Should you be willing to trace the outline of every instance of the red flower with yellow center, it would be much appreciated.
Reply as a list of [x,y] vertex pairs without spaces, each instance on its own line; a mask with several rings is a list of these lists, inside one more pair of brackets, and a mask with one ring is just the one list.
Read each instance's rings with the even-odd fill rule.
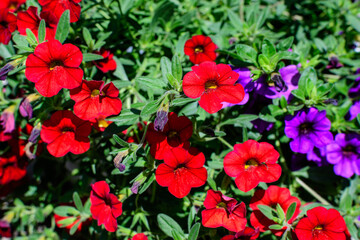
[[244,87],[240,84],[236,84],[239,74],[232,70],[230,66],[225,64],[217,64],[213,62],[204,62],[197,66],[193,66],[191,71],[184,76],[183,83],[183,90],[186,96],[192,98],[196,98],[200,97],[199,105],[208,113],[214,113],[218,111],[223,107],[222,102],[226,102],[234,104],[241,102],[245,96]]
[[40,135],[42,140],[46,143],[48,143],[47,148],[50,154],[56,157],[61,157],[65,155],[69,152],[76,154],[81,154],[85,152],[90,148],[90,144],[89,135],[91,131],[91,123],[87,121],[82,120],[74,115],[73,113],[67,110],[58,111],[53,114],[50,119],[45,121],[43,124]]
[[51,12],[55,15],[58,20],[61,16],[65,10],[70,10],[70,22],[76,22],[79,20],[81,11],[81,6],[78,4],[82,1],[80,0],[39,0],[39,3],[42,7],[42,11],[47,12]]
[[182,116],[178,117],[177,113],[171,112],[168,115],[168,121],[165,125],[163,131],[158,131],[154,129],[154,123],[150,123],[147,133],[146,138],[150,146],[150,151],[153,157],[158,160],[162,160],[164,157],[164,153],[170,149],[174,147],[181,147],[185,145],[190,145],[188,141],[192,135],[193,131],[192,123],[186,116]]
[[205,210],[202,211],[202,226],[210,228],[224,227],[230,231],[237,232],[244,230],[246,226],[246,208],[244,203],[237,204],[237,202],[235,199],[228,197],[224,195],[219,191],[208,190],[204,203]]
[[281,169],[280,165],[276,163],[279,157],[279,153],[274,148],[271,144],[265,142],[259,143],[253,140],[249,140],[241,144],[237,144],[234,146],[234,150],[227,154],[224,159],[224,169],[227,175],[231,177],[236,177],[235,182],[238,188],[242,191],[246,192],[256,187],[260,182],[264,182],[268,183],[276,181],[281,177]]
[[333,209],[327,209],[323,207],[319,206],[319,207],[314,208],[307,211],[307,217],[301,219],[298,223],[295,229],[295,232],[299,240],[347,240],[347,229],[346,224],[343,218],[337,210]]
[[112,82],[105,85],[104,81],[91,81],[83,80],[81,85],[77,88],[70,90],[70,97],[75,101],[74,110],[75,115],[84,120],[91,120],[100,117],[105,118],[112,115],[117,115],[121,112],[122,104],[121,100],[118,97],[119,91]]
[[0,3],[0,10],[3,9],[7,9],[12,12],[15,12],[20,6],[26,2],[26,0],[1,0]]
[[35,83],[35,87],[42,96],[51,97],[57,94],[62,88],[71,89],[78,87],[81,84],[83,75],[83,70],[79,68],[83,58],[81,51],[75,46],[71,44],[66,44],[62,45],[58,40],[50,40],[50,41],[39,44],[35,49],[34,53],[28,56],[26,63],[25,75],[28,80]]
[[95,51],[94,54],[98,54],[104,57],[103,58],[103,59],[95,61],[92,62],[96,65],[96,67],[99,69],[104,73],[106,73],[110,71],[115,71],[117,66],[117,64],[115,60],[113,58],[114,55],[109,51],[104,49],[99,50],[101,51]]
[[197,35],[190,38],[192,39],[187,40],[185,44],[184,49],[185,54],[189,56],[191,62],[195,64],[199,64],[206,61],[215,61],[217,56],[215,50],[217,49],[217,45],[216,44],[212,42],[211,38],[206,36],[201,35]]
[[168,151],[164,153],[164,163],[159,165],[155,172],[156,180],[160,186],[168,187],[170,193],[178,198],[182,198],[189,194],[191,188],[195,187],[199,187],[205,184],[207,177],[207,171],[203,166],[205,162],[205,155],[194,148],[189,148],[189,150],[179,147],[176,148],[173,148]]

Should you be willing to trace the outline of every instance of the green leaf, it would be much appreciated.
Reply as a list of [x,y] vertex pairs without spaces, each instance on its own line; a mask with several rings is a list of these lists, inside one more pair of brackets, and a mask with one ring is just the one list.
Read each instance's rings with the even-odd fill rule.
[[267,7],[261,12],[260,16],[257,17],[256,28],[259,29],[260,29],[265,22],[268,17],[270,13],[270,9],[271,8]]
[[262,54],[263,54],[268,58],[270,59],[272,56],[276,54],[276,50],[274,45],[267,39],[264,39],[263,43],[262,44]]
[[286,51],[291,48],[292,44],[294,40],[294,37],[292,36],[289,37],[280,41],[277,46],[278,48],[278,50],[282,51]]
[[198,236],[201,224],[200,226],[200,223],[195,223],[197,224],[194,224],[190,231],[189,235],[188,240],[196,240]]
[[68,226],[74,223],[74,221],[78,218],[74,217],[69,217],[65,218],[57,222],[59,223],[61,228],[67,227]]
[[78,221],[77,221],[75,225],[71,227],[70,232],[69,230],[70,235],[73,235],[77,230],[81,222],[80,220]]
[[242,114],[235,118],[226,120],[220,123],[219,126],[228,125],[232,125],[237,123],[240,124],[244,122],[249,122],[258,119],[258,117],[257,115],[249,114]]
[[28,28],[26,29],[27,39],[28,43],[29,41],[30,46],[36,46],[38,43],[37,39],[33,32]]
[[192,206],[190,209],[187,221],[188,226],[188,230],[190,233],[191,229],[191,226],[193,221],[194,221],[196,214],[195,206]]
[[117,125],[132,125],[136,122],[138,121],[139,116],[138,114],[134,114],[134,112],[128,109],[124,109],[126,110],[122,110],[120,115],[115,117],[107,118],[110,121],[116,122]]
[[183,240],[184,238],[179,234],[181,233],[179,233],[175,230],[173,229],[171,232],[171,234],[174,240]]
[[145,105],[141,112],[140,116],[143,117],[150,115],[156,112],[159,106],[159,104],[158,100],[154,100],[152,101],[151,101]]
[[174,99],[171,103],[171,106],[175,107],[176,106],[183,106],[187,104],[192,102],[199,101],[199,98],[194,99],[190,98],[176,98],[178,99]]
[[276,224],[272,224],[274,225],[270,225],[269,228],[269,229],[276,230],[280,230],[284,227],[282,225]]
[[102,46],[106,44],[105,40],[113,33],[111,32],[106,32],[108,33],[103,33],[103,35],[99,38],[98,39],[94,46],[93,47],[94,50],[97,50],[101,48]]
[[153,172],[151,176],[147,178],[146,182],[143,184],[138,193],[139,194],[141,194],[145,192],[150,186],[154,181],[155,179],[155,175]]
[[351,209],[353,200],[351,194],[350,196],[349,190],[347,187],[343,192],[340,199],[340,203],[339,205],[340,209],[346,212],[349,212]]
[[180,59],[177,55],[174,55],[172,59],[172,66],[171,68],[172,72],[172,76],[176,79],[178,84],[180,85],[182,80],[182,73],[183,75],[182,69],[182,65]]
[[93,40],[90,32],[85,26],[83,29],[83,36],[86,43],[89,48],[91,48],[92,44],[93,46]]
[[117,67],[114,73],[112,74],[122,80],[127,81],[129,81],[129,79],[127,75],[123,65],[120,60],[116,57],[114,56],[113,58],[115,61],[117,65]]
[[59,40],[62,44],[65,41],[69,33],[70,27],[70,10],[65,10],[59,20],[57,27],[56,33],[55,35],[55,39]]
[[125,147],[129,147],[129,143],[128,143],[119,137],[118,135],[114,134],[113,133],[113,137],[116,142],[121,146]]
[[360,32],[360,19],[358,17],[348,14],[350,15],[346,15],[346,19],[351,26],[357,31]]
[[83,56],[83,62],[89,62],[93,61],[100,60],[104,59],[102,55],[90,53],[84,53]]
[[44,41],[46,37],[46,24],[44,19],[42,19],[39,25],[38,32],[38,37],[39,43],[45,42]]
[[358,234],[358,230],[356,226],[355,228],[354,222],[355,218],[349,215],[348,215],[344,217],[344,219],[346,223],[347,227],[352,238],[353,239],[357,240],[359,239]]
[[247,45],[241,44],[237,44],[235,48],[237,53],[242,60],[244,61],[253,63],[257,65],[257,53],[255,49]]
[[84,208],[81,200],[78,193],[76,192],[74,192],[73,195],[73,200],[77,209],[81,212],[85,211],[84,210]]
[[263,213],[268,219],[273,220],[274,216],[273,213],[273,209],[270,207],[266,205],[258,205],[258,207],[262,214]]
[[141,87],[141,85],[145,85],[148,88],[152,89],[154,88],[164,90],[167,86],[168,85],[159,79],[147,77],[138,77],[137,79],[136,77],[136,81]]
[[207,180],[207,182],[211,188],[215,191],[217,191],[216,182],[210,177],[208,177]]
[[15,34],[13,37],[13,40],[17,46],[24,46],[28,47],[28,44],[27,37],[19,34]]
[[286,214],[286,222],[288,222],[293,216],[296,210],[296,206],[297,206],[296,202],[293,202],[288,208]]
[[279,218],[281,222],[285,219],[285,213],[283,209],[282,208],[279,203],[276,205],[276,210]]
[[162,75],[164,83],[168,84],[168,79],[167,74],[171,74],[172,72],[172,68],[171,70],[172,65],[170,59],[164,56],[163,56],[160,61]]
[[327,51],[327,47],[323,40],[319,39],[320,38],[316,38],[315,37],[314,42],[316,46],[321,52],[325,52]]
[[261,67],[266,73],[270,73],[274,71],[274,69],[276,66],[274,68],[270,62],[269,58],[262,54],[260,54],[258,58],[259,63]]
[[244,31],[243,30],[243,24],[239,16],[233,11],[231,9],[227,9],[228,16],[230,21],[230,23],[234,28],[240,32]]
[[301,76],[298,83],[298,88],[304,90],[307,96],[310,96],[311,91],[312,91],[314,86],[316,86],[317,78],[316,72],[314,68],[310,67],[307,67],[301,74]]
[[59,206],[54,209],[54,213],[58,215],[63,217],[70,216],[78,215],[80,214],[78,210],[76,208],[68,206]]
[[167,236],[172,237],[172,231],[174,230],[183,236],[184,236],[184,233],[182,229],[178,223],[173,219],[170,217],[166,215],[161,213],[162,214],[158,214],[157,219],[159,227]]

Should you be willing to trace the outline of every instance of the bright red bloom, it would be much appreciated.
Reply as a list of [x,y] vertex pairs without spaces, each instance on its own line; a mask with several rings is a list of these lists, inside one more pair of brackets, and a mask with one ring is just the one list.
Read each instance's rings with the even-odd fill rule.
[[206,36],[201,35],[197,35],[190,38],[192,39],[187,40],[185,44],[184,49],[185,54],[189,56],[191,62],[195,64],[199,64],[206,61],[215,61],[217,56],[215,52],[216,49],[218,48],[216,44],[212,42],[211,38]]
[[16,29],[16,16],[8,11],[10,10],[8,9],[1,9],[0,7],[0,43],[7,45],[11,39],[11,33],[15,31]]
[[0,185],[4,185],[9,183],[13,181],[17,181],[21,179],[25,176],[27,172],[26,167],[26,162],[22,161],[18,156],[11,154],[10,154],[6,156],[0,156]]
[[226,102],[235,104],[241,102],[245,96],[244,87],[240,84],[236,84],[239,74],[232,70],[230,66],[225,64],[217,64],[213,62],[204,62],[197,66],[193,66],[192,71],[187,73],[184,77],[183,82],[183,90],[186,96],[190,98],[196,98],[200,97],[199,105],[208,113],[214,113],[218,111],[223,107],[222,102]]
[[76,22],[79,20],[81,11],[81,6],[78,4],[82,1],[80,0],[39,0],[39,3],[42,7],[42,11],[46,12],[47,11],[54,13],[54,14],[58,20],[61,16],[65,10],[70,10],[70,22]]
[[[281,206],[285,213],[285,215],[290,205],[295,202],[296,204],[296,209],[292,218],[288,222],[290,225],[298,215],[300,211],[299,209],[301,204],[300,200],[296,197],[290,195],[290,191],[286,188],[283,188],[273,185],[269,186],[267,190],[257,190],[251,200],[249,205],[253,212],[250,217],[251,225],[258,229],[262,232],[269,230],[269,226],[277,223],[269,219],[264,215],[261,212],[258,208],[258,205],[265,205],[271,207],[276,208],[277,204]],[[270,230],[277,236],[281,236],[286,228],[285,226],[282,230]]]
[[94,219],[98,220],[98,226],[104,224],[106,230],[110,232],[115,232],[117,228],[117,222],[116,218],[122,214],[122,204],[115,195],[110,193],[110,189],[108,184],[104,181],[100,181],[91,185],[92,189],[90,196],[91,205],[90,210],[92,215]]
[[94,128],[98,131],[102,131],[101,132],[105,131],[106,128],[112,123],[111,121],[107,121],[104,116],[100,116],[94,119],[90,120],[89,120]]
[[96,66],[98,68],[104,73],[106,73],[110,71],[115,71],[117,66],[117,64],[115,60],[113,58],[114,55],[109,51],[104,49],[101,49],[99,53],[99,51],[95,51],[94,54],[98,54],[103,56],[103,59],[101,60],[93,61],[93,62]]
[[185,145],[189,145],[188,141],[192,135],[193,131],[192,123],[186,116],[182,116],[178,117],[177,113],[171,112],[168,115],[168,121],[165,125],[163,131],[156,131],[154,128],[154,123],[150,123],[147,133],[146,138],[150,146],[150,152],[152,156],[156,159],[161,160],[164,158],[164,153],[173,147],[181,147]]
[[135,235],[130,239],[133,240],[148,240],[148,238],[145,234],[141,233],[139,233]]
[[12,236],[11,227],[9,223],[5,220],[0,220],[0,237],[9,238],[13,237]]
[[5,8],[12,12],[16,11],[20,6],[26,2],[26,0],[1,0],[0,3],[0,10]]
[[347,237],[346,234],[347,229],[346,224],[343,218],[337,210],[333,209],[327,209],[323,207],[319,206],[314,208],[307,211],[307,217],[301,219],[298,223],[295,229],[295,232],[299,240],[346,240]]
[[41,20],[44,19],[46,23],[46,38],[47,40],[54,39],[56,31],[57,23],[58,22],[54,15],[50,12],[41,12],[40,16],[38,15],[38,11],[37,7],[31,6],[30,6],[28,10],[19,12],[17,16],[17,23],[18,31],[19,31],[21,35],[27,35],[26,33],[26,29],[28,28],[33,32],[36,37],[38,36],[38,31]]
[[70,90],[70,97],[75,101],[74,110],[75,115],[82,119],[87,120],[94,119],[100,116],[107,117],[113,115],[117,115],[120,113],[122,106],[122,102],[118,97],[119,91],[112,82],[104,85],[104,81],[91,81],[83,80],[81,85],[77,88]]
[[246,219],[246,208],[244,203],[237,204],[237,202],[235,199],[228,197],[224,195],[219,191],[208,190],[204,203],[206,209],[202,211],[202,225],[205,227],[212,228],[223,227],[231,231],[235,232],[239,232],[245,229],[247,220]]
[[46,120],[43,124],[40,135],[42,140],[46,143],[48,143],[47,148],[50,154],[56,157],[61,157],[65,155],[69,152],[76,154],[81,154],[87,151],[90,147],[90,141],[88,137],[91,131],[91,123],[87,121],[82,120],[74,115],[73,113],[67,110],[58,111],[53,114],[49,120]]
[[25,75],[28,80],[35,83],[35,87],[42,96],[51,97],[57,94],[62,88],[71,89],[75,88],[81,85],[83,74],[83,70],[79,68],[83,58],[83,56],[79,48],[71,44],[66,44],[62,45],[58,40],[52,40],[39,44],[36,48],[33,54],[29,55],[26,61],[26,66]]
[[241,144],[237,144],[234,146],[234,150],[227,154],[224,159],[224,169],[227,175],[231,177],[236,177],[235,182],[238,188],[242,191],[246,192],[256,187],[260,182],[264,182],[268,183],[276,181],[281,177],[281,168],[279,164],[276,164],[279,154],[271,144],[265,142],[259,143],[253,140],[249,140]]
[[171,149],[164,153],[164,163],[159,165],[155,172],[156,180],[160,186],[168,187],[169,192],[173,195],[178,198],[182,198],[189,194],[189,193],[193,187],[199,187],[205,184],[207,177],[207,171],[203,166],[205,162],[205,157],[203,153],[194,148],[185,149],[180,147],[176,147]]
[[249,227],[246,227],[245,229],[241,231],[234,234],[235,235],[229,235],[225,236],[220,240],[254,240],[258,238],[260,233],[258,229],[255,230]]

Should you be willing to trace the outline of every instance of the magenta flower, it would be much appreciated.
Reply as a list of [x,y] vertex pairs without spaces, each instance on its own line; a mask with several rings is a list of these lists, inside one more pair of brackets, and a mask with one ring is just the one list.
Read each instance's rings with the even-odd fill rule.
[[347,178],[351,177],[354,173],[360,176],[360,135],[356,134],[347,134],[341,133],[337,134],[334,141],[326,147],[327,153],[327,161],[330,163],[335,165],[334,170],[335,174],[343,177]]
[[313,150],[314,146],[319,147],[317,148],[323,147],[332,142],[333,136],[331,132],[329,131],[331,127],[331,122],[326,117],[326,111],[324,110],[319,112],[316,108],[311,108],[309,109],[300,111],[294,116],[287,116],[285,120],[285,132],[286,136],[293,139],[290,143],[290,147],[292,151],[302,153],[307,153]]

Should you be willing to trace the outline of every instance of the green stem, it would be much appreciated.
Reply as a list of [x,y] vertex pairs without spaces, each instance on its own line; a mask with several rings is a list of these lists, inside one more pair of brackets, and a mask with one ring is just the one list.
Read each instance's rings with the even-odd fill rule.
[[233,150],[233,146],[224,139],[222,137],[218,137],[218,140],[222,142],[222,143],[228,147]]
[[295,178],[296,182],[297,182],[308,192],[320,202],[325,205],[330,205],[331,207],[331,204],[326,200],[322,197],[315,191],[299,178],[297,177]]

